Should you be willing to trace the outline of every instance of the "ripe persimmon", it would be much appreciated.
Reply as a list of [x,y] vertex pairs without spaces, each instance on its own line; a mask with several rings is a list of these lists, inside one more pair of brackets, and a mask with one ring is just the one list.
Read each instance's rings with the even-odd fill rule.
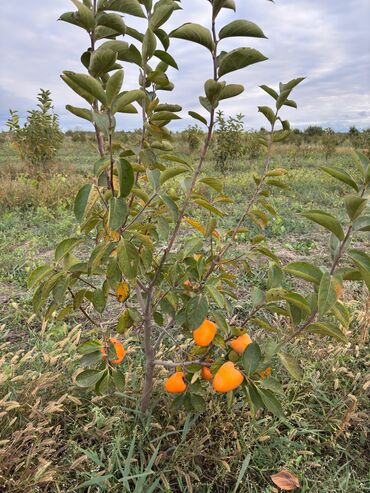
[[209,368],[207,367],[202,367],[201,374],[202,379],[205,380],[209,381],[213,379],[213,376]]
[[230,347],[236,352],[240,354],[244,352],[248,345],[249,345],[253,342],[252,341],[249,335],[245,333],[230,342]]
[[[123,345],[118,339],[114,338],[109,338],[109,342],[114,346],[117,357],[116,359],[110,361],[111,364],[116,365],[120,364],[124,359],[126,355],[126,352]],[[107,357],[107,353],[105,348],[101,348],[100,351],[103,355],[103,359]]]
[[269,367],[259,373],[260,377],[263,378],[264,378],[270,375],[272,371],[273,370]]
[[194,329],[193,336],[194,340],[197,345],[203,347],[207,347],[211,343],[215,336],[217,331],[217,328],[215,323],[211,321],[206,319],[195,331]]
[[186,390],[187,386],[184,380],[184,373],[181,371],[177,371],[168,378],[165,383],[165,388],[167,392],[172,393],[182,393]]
[[213,388],[218,392],[225,393],[234,389],[238,387],[243,382],[244,378],[243,374],[236,368],[234,362],[228,361],[221,366],[217,372],[213,380]]

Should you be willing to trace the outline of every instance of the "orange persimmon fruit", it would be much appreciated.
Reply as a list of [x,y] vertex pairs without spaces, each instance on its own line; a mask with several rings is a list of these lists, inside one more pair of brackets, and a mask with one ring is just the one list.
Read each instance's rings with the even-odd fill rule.
[[209,381],[213,379],[213,376],[209,368],[207,367],[202,367],[201,374],[202,379],[205,380]]
[[240,354],[244,352],[248,345],[249,345],[253,342],[252,341],[249,335],[245,333],[245,334],[241,335],[235,339],[233,339],[230,343],[230,347],[236,352]]
[[217,372],[213,380],[213,388],[218,392],[225,393],[235,389],[240,386],[244,379],[243,374],[236,368],[234,362],[228,361],[221,366]]
[[184,380],[184,373],[181,371],[177,371],[168,378],[165,383],[165,388],[167,392],[172,393],[182,393],[186,390],[187,386]]
[[209,345],[213,340],[216,334],[217,330],[216,324],[211,321],[206,319],[193,333],[193,337],[195,342],[198,346],[205,347],[209,346]]
[[259,373],[260,377],[263,378],[267,377],[267,376],[271,375],[272,369],[269,367]]
[[[121,363],[124,359],[126,355],[126,352],[123,345],[118,339],[114,338],[110,338],[108,342],[114,346],[117,357],[116,359],[112,360],[109,362],[113,365],[117,365]],[[105,348],[101,348],[100,351],[103,355],[103,359],[107,357],[107,353]]]

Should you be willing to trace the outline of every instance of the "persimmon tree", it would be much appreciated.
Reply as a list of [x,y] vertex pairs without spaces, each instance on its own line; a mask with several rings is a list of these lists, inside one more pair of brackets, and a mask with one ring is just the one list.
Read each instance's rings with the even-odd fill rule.
[[[273,105],[258,107],[271,129],[259,136],[265,151],[264,166],[254,177],[254,187],[232,229],[226,229],[223,222],[233,198],[225,194],[222,180],[204,174],[203,168],[214,130],[216,113],[225,99],[238,97],[244,90],[243,85],[226,82],[229,74],[267,59],[256,49],[242,46],[229,51],[223,49],[224,40],[230,38],[266,38],[261,28],[246,19],[223,23],[225,9],[236,10],[234,0],[209,0],[210,27],[186,22],[168,34],[163,27],[171,16],[181,18],[181,2],[172,0],[72,0],[77,10],[63,14],[60,19],[85,31],[90,44],[80,59],[85,69],[80,73],[65,71],[61,79],[88,104],[83,107],[66,106],[73,114],[90,122],[94,127],[99,155],[93,166],[94,177],[77,194],[74,210],[81,234],[63,241],[56,247],[54,263],[37,268],[30,276],[29,285],[36,288],[33,298],[34,309],[46,318],[62,318],[80,310],[96,333],[96,339],[85,341],[79,348],[83,368],[76,376],[77,385],[104,393],[115,388],[124,391],[127,338],[141,343],[144,363],[141,409],[145,411],[150,405],[157,367],[169,369],[165,390],[176,395],[172,406],[201,411],[206,407],[204,396],[211,384],[217,393],[226,393],[230,405],[235,395],[245,399],[253,412],[262,407],[278,415],[283,414],[279,400],[281,386],[274,376],[274,365],[281,363],[293,377],[299,379],[301,371],[297,362],[283,349],[288,342],[314,334],[347,342],[344,329],[350,325],[350,314],[341,299],[344,280],[364,281],[370,286],[369,257],[362,251],[350,247],[351,236],[370,229],[369,217],[363,215],[366,204],[365,193],[369,180],[369,162],[360,154],[356,178],[341,169],[325,167],[325,171],[352,190],[344,199],[348,217],[345,225],[328,212],[316,210],[305,212],[306,217],[324,227],[330,234],[329,261],[320,266],[297,261],[284,266],[268,245],[264,232],[275,212],[269,197],[273,188],[287,188],[286,170],[272,167],[272,146],[290,136],[290,125],[283,115],[285,107],[297,107],[290,94],[303,78],[281,83],[276,90],[264,84],[261,88],[271,99]],[[197,158],[177,152],[173,146],[169,124],[180,117],[181,105],[160,102],[159,95],[175,89],[169,74],[179,66],[169,51],[171,42],[196,43],[209,54],[211,78],[204,82],[204,94],[199,97],[202,115],[189,108],[188,114],[204,127],[204,140]],[[235,315],[233,300],[238,298],[237,281],[261,256],[270,262],[268,282],[264,289],[249,285],[252,310],[241,320]],[[115,138],[116,114],[140,112],[142,123],[140,146],[124,145]],[[285,276],[306,280],[306,289],[302,293],[286,287]],[[124,84],[124,73],[129,67],[138,73],[138,87],[130,88]],[[145,27],[142,33],[129,26],[132,16],[142,18]],[[261,328],[268,336],[255,341],[250,327]],[[118,317],[105,315],[113,304],[120,309]],[[271,322],[271,314],[279,315],[279,324]],[[241,232],[244,243],[237,249]],[[248,232],[257,228],[258,234]]]
[[33,165],[36,169],[41,168],[44,172],[47,171],[47,165],[56,155],[63,141],[63,134],[59,126],[59,118],[53,111],[51,95],[49,90],[41,89],[37,97],[38,103],[38,109],[29,111],[26,122],[21,126],[18,111],[10,110],[10,117],[6,123],[7,127],[9,128],[11,141],[18,153],[21,159],[24,159]]

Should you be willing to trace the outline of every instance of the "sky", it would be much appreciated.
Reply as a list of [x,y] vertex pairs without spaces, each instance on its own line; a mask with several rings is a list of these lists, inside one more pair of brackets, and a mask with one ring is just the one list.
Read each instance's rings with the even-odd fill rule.
[[[258,87],[262,84],[274,86],[300,76],[308,77],[293,93],[299,110],[287,108],[284,115],[297,128],[318,125],[344,131],[353,125],[360,129],[370,128],[370,0],[276,0],[276,4],[265,0],[237,0],[237,13],[226,9],[219,20],[218,27],[240,17],[257,23],[269,39],[237,38],[223,41],[222,49],[231,49],[238,46],[248,46],[260,50],[269,60],[225,76],[227,81],[244,84],[246,90],[240,97],[222,103],[221,109],[228,115],[244,114],[246,129],[259,128],[265,124],[263,118],[257,111],[257,105],[270,105],[271,99]],[[65,108],[66,103],[83,107],[82,100],[67,87],[58,75],[64,70],[85,71],[79,60],[81,54],[88,46],[87,34],[77,27],[56,20],[64,12],[75,8],[70,0],[28,0],[6,1],[0,2],[0,39],[1,53],[0,76],[0,127],[3,128],[10,108],[19,110],[20,116],[24,118],[27,111],[35,106],[36,96],[40,88],[51,89],[55,111],[59,116],[63,129],[89,129],[89,123],[70,114]],[[190,110],[202,112],[197,96],[203,95],[203,82],[211,76],[211,63],[209,51],[200,45],[173,39],[169,51],[178,62],[179,71],[172,69],[168,72],[177,89],[173,93],[161,92],[162,102],[180,103],[183,107],[182,119],[171,125],[175,131],[195,122],[186,114]],[[195,22],[209,26],[210,6],[208,0],[182,0],[183,11],[176,12],[165,26],[167,32],[186,22]],[[137,88],[137,67],[126,64],[124,90]],[[118,119],[118,128],[128,130],[140,126],[136,115],[124,115]],[[129,16],[125,20],[130,27],[143,27],[143,21]]]

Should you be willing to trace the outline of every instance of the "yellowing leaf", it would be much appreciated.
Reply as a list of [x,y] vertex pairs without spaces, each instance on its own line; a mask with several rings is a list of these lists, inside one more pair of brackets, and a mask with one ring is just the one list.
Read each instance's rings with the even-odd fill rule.
[[[184,217],[184,221],[188,223],[190,225],[195,229],[204,235],[206,234],[206,228],[202,225],[196,220],[192,218],[188,217]],[[220,233],[216,230],[214,230],[213,229],[212,234],[215,238],[220,239],[221,237]]]
[[271,476],[271,478],[275,485],[276,485],[281,489],[285,491],[291,491],[299,487],[300,486],[299,481],[297,477],[287,470],[283,470],[278,473]]
[[125,282],[121,282],[118,286],[115,293],[117,298],[118,302],[123,303],[127,300],[130,294],[130,289],[129,284]]

